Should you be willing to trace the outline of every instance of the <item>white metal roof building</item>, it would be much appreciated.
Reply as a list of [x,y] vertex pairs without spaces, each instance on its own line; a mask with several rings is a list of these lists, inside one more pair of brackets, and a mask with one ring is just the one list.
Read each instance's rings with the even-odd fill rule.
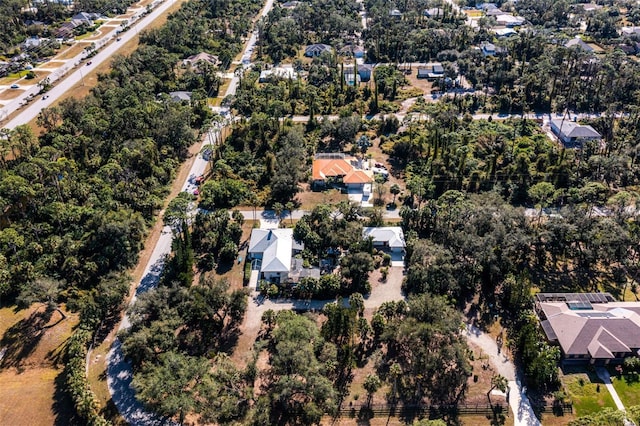
[[374,246],[380,246],[391,249],[393,251],[402,251],[406,246],[403,232],[401,227],[365,227],[363,230],[363,238],[367,238],[371,237],[373,242]]
[[279,281],[286,278],[291,270],[293,249],[300,250],[302,245],[293,242],[293,229],[283,229],[253,229],[248,252],[252,259],[261,259],[260,269],[261,279],[269,279]]

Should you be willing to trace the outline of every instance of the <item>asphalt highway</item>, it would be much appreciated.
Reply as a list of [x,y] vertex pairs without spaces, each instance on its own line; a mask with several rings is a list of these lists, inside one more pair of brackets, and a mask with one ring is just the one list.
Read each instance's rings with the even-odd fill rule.
[[[95,48],[99,50],[97,54],[85,62],[88,54],[84,51],[67,61],[63,66],[55,70],[49,75],[49,79],[52,84],[57,82],[53,88],[46,93],[46,99],[39,95],[40,88],[36,85],[27,86],[22,84],[25,80],[19,82],[20,88],[26,90],[21,95],[5,105],[0,111],[0,119],[23,107],[24,98],[31,96],[35,98],[16,116],[2,127],[12,129],[20,125],[29,123],[36,118],[42,109],[51,105],[76,85],[84,81],[84,76],[117,53],[121,46],[138,35],[139,30],[140,32],[169,9],[175,0],[166,0],[161,3],[148,15],[141,17],[145,9],[142,9],[129,19],[130,29],[117,35],[112,31],[100,39],[94,41]],[[58,82],[65,74],[67,74],[66,78]],[[121,39],[116,42],[116,37]]]

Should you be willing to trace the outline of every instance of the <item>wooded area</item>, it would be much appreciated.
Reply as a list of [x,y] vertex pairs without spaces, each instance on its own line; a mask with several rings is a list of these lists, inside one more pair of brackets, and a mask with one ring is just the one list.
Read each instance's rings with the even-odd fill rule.
[[[423,16],[427,2],[405,2],[400,20],[390,14],[387,2],[365,1],[367,30],[360,28],[359,2],[319,0],[284,9],[278,5],[258,24],[257,63],[240,73],[237,93],[225,102],[238,117],[231,126],[231,135],[211,153],[210,169],[196,196],[185,192],[170,202],[162,219],[172,229],[174,240],[159,287],[144,293],[130,311],[131,328],[119,336],[134,372],[134,385],[144,405],[164,416],[225,424],[314,424],[339,411],[359,370],[370,371],[363,383],[369,405],[383,387],[387,403],[453,405],[464,402],[472,372],[470,351],[459,327],[473,317],[483,327],[499,320],[530,389],[549,395],[558,388],[560,349],[547,343],[533,311],[532,292],[605,291],[620,299],[637,298],[640,231],[636,223],[638,199],[638,65],[616,50],[604,51],[595,62],[589,54],[550,41],[546,33],[526,33],[497,42],[508,53],[485,57],[476,45],[494,39],[484,24],[475,31],[447,4],[437,19]],[[177,168],[214,117],[208,103],[226,79],[214,66],[180,67],[183,58],[204,51],[219,57],[222,69],[232,68],[262,2],[190,0],[160,28],[141,33],[141,46],[129,57],[118,57],[87,98],[67,100],[39,114],[40,136],[25,125],[4,133],[0,141],[0,296],[4,303],[44,303],[53,311],[62,305],[81,312],[81,325],[68,344],[66,382],[81,419],[94,424],[106,424],[86,383],[84,359],[89,342],[101,339],[117,319],[130,284],[126,271],[136,264],[148,228],[157,218]],[[288,295],[305,300],[339,298],[318,312],[266,311],[247,366],[239,366],[230,358],[242,334],[241,326],[248,304],[248,292],[218,277],[241,261],[245,219],[237,208],[272,208],[280,220],[286,209],[295,239],[305,244],[299,260],[317,268],[328,259],[339,273],[301,279],[293,288],[260,287],[264,296]],[[387,163],[394,182],[374,181],[378,207],[365,209],[348,202],[317,205],[294,223],[293,214],[302,192],[312,185],[311,164],[315,153],[345,153]],[[385,225],[385,208],[397,209],[406,240],[404,290],[408,299],[385,303],[365,315],[364,298],[372,292],[371,273],[387,276],[390,260],[362,237],[363,227]],[[602,113],[586,119],[603,137],[572,150],[552,138],[524,113],[568,110]],[[464,76],[475,91],[467,96],[452,94],[435,103],[411,86],[402,62],[442,60],[447,77]],[[340,49],[362,38],[370,62],[386,62],[373,68],[370,83],[347,84],[344,67],[359,67],[355,60],[333,53],[302,59],[301,50],[308,43],[326,43]],[[534,25],[547,28],[568,25],[566,1],[546,5],[522,0],[514,7]],[[589,36],[606,45],[617,19],[596,16],[586,25]],[[279,61],[290,61],[297,78],[276,77],[260,82],[260,72]],[[18,43],[25,32],[0,16],[6,47]],[[524,117],[501,120],[471,115],[479,111],[522,112]],[[174,102],[168,92],[192,91],[191,102]],[[6,2],[7,16],[18,13],[20,3]],[[190,217],[193,202],[201,209]]]

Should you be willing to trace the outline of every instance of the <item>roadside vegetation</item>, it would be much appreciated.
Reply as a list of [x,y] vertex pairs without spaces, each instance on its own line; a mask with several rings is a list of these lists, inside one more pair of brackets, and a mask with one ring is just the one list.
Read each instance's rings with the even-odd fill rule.
[[[360,411],[367,417],[374,399],[392,407],[438,407],[434,415],[453,421],[473,382],[472,354],[460,330],[466,321],[487,329],[500,320],[508,344],[540,406],[562,390],[559,348],[546,344],[530,299],[533,292],[607,291],[617,298],[638,298],[638,152],[637,65],[615,52],[604,52],[593,66],[584,53],[549,43],[543,35],[523,35],[499,43],[509,54],[485,57],[473,46],[493,39],[483,24],[475,32],[447,5],[437,20],[422,15],[423,4],[408,3],[397,20],[383,1],[365,1],[369,27],[360,34],[357,2],[322,0],[284,10],[278,5],[258,26],[258,63],[241,73],[237,94],[222,103],[240,117],[231,124],[231,135],[211,153],[210,169],[197,197],[185,192],[169,202],[162,220],[172,228],[174,240],[159,287],[144,293],[130,310],[131,328],[122,334],[124,352],[132,364],[139,400],[163,416],[202,423],[313,424],[341,412],[353,385],[361,386],[367,398]],[[108,424],[89,389],[84,369],[87,348],[105,338],[119,318],[130,281],[126,271],[136,264],[144,236],[164,204],[178,165],[215,117],[207,106],[224,82],[219,70],[231,69],[262,3],[257,0],[230,2],[190,0],[161,27],[140,34],[141,46],[128,57],[119,56],[86,99],[69,99],[39,114],[40,136],[24,126],[3,133],[0,145],[0,296],[5,304],[45,306],[48,313],[68,322],[66,309],[79,313],[80,323],[66,344],[64,385],[83,424]],[[229,209],[272,208],[278,216],[299,206],[299,193],[311,185],[311,162],[315,153],[343,153],[384,162],[394,182],[375,181],[376,208],[364,210],[354,204],[316,205],[300,220],[281,220],[305,246],[300,260],[318,268],[331,259],[332,272],[285,289],[272,286],[260,289],[268,296],[286,295],[306,299],[338,298],[316,312],[266,311],[245,365],[233,362],[248,304],[248,292],[219,277],[241,261],[244,216]],[[385,207],[398,209],[407,244],[402,289],[407,300],[387,301],[374,311],[363,309],[375,273],[384,282],[391,266],[389,259],[362,239],[362,227],[385,225]],[[534,120],[472,117],[480,110],[512,112],[577,110],[604,113],[589,120],[604,138],[573,151],[550,139]],[[464,75],[477,93],[449,97],[436,104],[414,94],[400,62],[442,60],[446,76]],[[362,36],[369,60],[381,62],[369,83],[348,84],[343,70],[355,62],[330,53],[303,60],[300,51],[308,43],[329,43],[339,48]],[[621,415],[604,409],[611,402],[579,379],[568,384],[579,416],[572,425],[597,424]],[[517,6],[534,25],[569,26],[562,0],[548,14],[524,0]],[[298,77],[259,81],[268,61],[291,61]],[[204,51],[219,57],[221,66],[182,67],[183,58]],[[602,26],[588,25],[589,35],[605,44],[612,21],[603,17]],[[174,102],[168,92],[192,91],[191,102]],[[504,389],[504,378],[482,378],[491,388]],[[637,386],[630,380],[621,389],[626,398]],[[488,392],[493,421],[502,421]],[[12,43],[20,39],[19,31],[11,29]],[[195,203],[201,210],[192,218],[189,211]],[[637,419],[637,408],[630,407],[629,416]]]

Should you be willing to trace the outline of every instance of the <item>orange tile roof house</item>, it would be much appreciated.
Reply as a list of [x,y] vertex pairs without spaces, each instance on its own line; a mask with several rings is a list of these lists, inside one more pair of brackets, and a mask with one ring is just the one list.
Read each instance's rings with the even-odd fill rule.
[[637,355],[640,348],[640,302],[618,302],[608,293],[540,293],[535,296],[536,311],[548,340],[559,345],[561,349],[564,363],[587,363],[605,365],[611,363],[620,363],[625,357]]
[[313,162],[312,171],[313,182],[315,187],[324,187],[332,184],[340,186],[344,186],[348,189],[363,189],[365,185],[369,185],[374,182],[373,172],[364,168],[362,161],[351,157],[347,157],[343,154],[318,154]]

